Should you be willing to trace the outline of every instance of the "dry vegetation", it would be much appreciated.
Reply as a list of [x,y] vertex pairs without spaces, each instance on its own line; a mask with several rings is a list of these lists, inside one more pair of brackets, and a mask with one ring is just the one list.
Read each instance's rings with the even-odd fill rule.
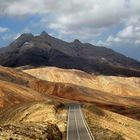
[[140,132],[140,122],[129,118],[122,115],[117,114],[106,110],[101,109],[94,105],[90,106],[85,106],[83,110],[88,124],[89,124],[91,130],[96,140],[139,140]]

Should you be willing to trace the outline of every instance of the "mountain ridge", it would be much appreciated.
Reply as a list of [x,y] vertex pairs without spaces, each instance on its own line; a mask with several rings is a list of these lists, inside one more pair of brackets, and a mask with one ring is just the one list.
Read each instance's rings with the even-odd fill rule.
[[40,35],[36,36],[32,35],[31,33],[25,34],[23,34],[8,46],[4,48],[0,48],[0,65],[11,67],[15,67],[27,65],[40,66],[54,66],[62,68],[72,68],[82,70],[91,73],[98,73],[106,75],[117,75],[136,76],[140,77],[140,62],[137,61],[131,58],[129,58],[108,48],[95,46],[91,44],[87,43],[83,43],[76,39],[72,42],[67,42],[56,38],[49,35],[45,32],[43,31]]

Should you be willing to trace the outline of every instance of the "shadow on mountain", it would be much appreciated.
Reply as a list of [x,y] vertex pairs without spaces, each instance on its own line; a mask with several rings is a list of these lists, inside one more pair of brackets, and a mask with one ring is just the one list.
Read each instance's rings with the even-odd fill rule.
[[133,59],[129,58],[110,49],[104,47],[100,47],[92,45],[88,43],[82,43],[78,40],[74,40],[74,41],[69,43],[53,37],[44,32],[42,34],[38,36],[34,36],[31,34],[23,34],[17,39],[13,42],[7,47],[3,48],[0,49],[0,65],[6,66],[9,67],[18,67],[28,65],[37,67],[40,66],[54,66],[62,68],[71,69],[77,69],[82,70],[89,73],[93,73],[107,75],[112,75],[133,76],[140,77],[140,62],[137,61]]

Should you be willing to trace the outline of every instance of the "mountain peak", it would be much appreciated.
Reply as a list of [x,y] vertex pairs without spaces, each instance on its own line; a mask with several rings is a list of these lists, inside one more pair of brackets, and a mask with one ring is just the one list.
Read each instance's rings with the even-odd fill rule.
[[72,42],[67,42],[56,38],[49,35],[44,31],[39,35],[34,37],[32,34],[23,34],[6,48],[0,49],[0,64],[4,66],[10,66],[14,67],[27,65],[36,66],[55,66],[63,68],[68,68],[70,69],[75,68],[91,73],[95,73],[93,72],[100,73],[106,75],[115,75],[136,76],[140,77],[140,64],[138,61],[128,58],[123,55],[116,52],[110,49],[103,47],[94,46],[91,44],[83,43],[76,39]]
[[81,40],[76,39],[72,42],[75,44],[83,44],[79,41]]
[[13,48],[18,48],[22,46],[25,42],[29,42],[30,41],[34,38],[33,34],[29,33],[24,33],[22,34],[14,41],[8,46],[11,46],[12,48],[15,47]]
[[43,36],[48,36],[48,33],[45,31],[41,31],[43,32],[39,35],[41,36],[45,37]]
[[72,43],[75,49],[79,49],[79,48],[83,47],[83,43],[81,42],[79,41],[81,40],[75,39]]
[[33,38],[34,37],[33,34],[29,33],[23,33],[23,35],[22,33],[20,37],[19,35],[19,38]]

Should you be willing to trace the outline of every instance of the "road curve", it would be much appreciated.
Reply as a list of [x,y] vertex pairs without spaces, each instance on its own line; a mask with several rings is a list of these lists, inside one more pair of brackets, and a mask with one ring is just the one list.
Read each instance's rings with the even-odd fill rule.
[[69,107],[68,119],[67,132],[67,140],[95,140],[89,131],[86,124],[83,114],[81,110],[81,109],[80,105],[74,104],[70,104]]

